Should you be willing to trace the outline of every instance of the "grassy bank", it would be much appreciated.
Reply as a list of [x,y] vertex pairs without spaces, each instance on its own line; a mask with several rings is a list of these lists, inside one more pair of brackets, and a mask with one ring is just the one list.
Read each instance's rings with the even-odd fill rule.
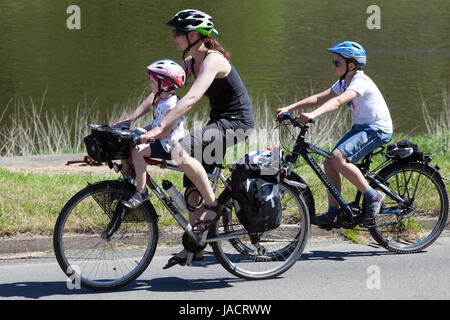
[[[112,179],[116,179],[120,176],[113,173],[104,175],[86,174],[55,174],[51,175],[13,172],[0,167],[0,236],[13,236],[19,234],[28,233],[44,235],[48,235],[52,234],[57,217],[59,213],[67,201],[77,192],[86,187],[88,182],[93,183],[104,180]],[[171,225],[173,221],[171,217],[162,204],[157,201],[151,201],[160,217],[159,221],[161,226]],[[162,174],[156,174],[152,175],[159,183],[163,178],[172,181],[179,190],[182,186],[182,174],[174,172],[169,172]]]

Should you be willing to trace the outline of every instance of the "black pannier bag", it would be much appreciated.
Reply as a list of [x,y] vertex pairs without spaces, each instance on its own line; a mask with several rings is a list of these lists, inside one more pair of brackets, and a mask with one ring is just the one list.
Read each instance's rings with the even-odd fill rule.
[[233,163],[231,179],[232,196],[237,216],[240,222],[246,229],[251,234],[259,233],[274,229],[280,225],[282,213],[281,207],[280,182],[280,168],[281,150],[279,147],[272,150],[268,149],[251,153]]
[[136,135],[131,131],[112,128],[106,125],[90,125],[91,129],[91,134],[85,137],[84,138],[87,154],[94,160],[98,162],[106,162],[111,160],[126,159],[130,158],[130,150],[133,139]]
[[414,161],[418,161],[423,162],[423,153],[419,150],[417,145],[407,140],[398,140],[395,144],[391,144],[387,146],[387,152],[386,152],[389,157],[393,158],[398,161],[407,161],[409,162]]

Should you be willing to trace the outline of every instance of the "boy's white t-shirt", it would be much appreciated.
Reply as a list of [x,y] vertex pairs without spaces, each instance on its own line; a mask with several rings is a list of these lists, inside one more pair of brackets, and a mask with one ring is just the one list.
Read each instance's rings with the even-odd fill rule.
[[392,121],[390,115],[387,105],[381,93],[373,81],[359,69],[352,79],[348,88],[345,81],[338,81],[332,85],[332,89],[337,95],[342,94],[345,90],[350,89],[361,95],[347,104],[353,113],[354,123],[368,125],[380,129],[386,133],[392,133],[393,131]]
[[[159,140],[163,147],[166,152],[170,153],[173,147],[173,143],[184,137],[185,134],[184,129],[185,117],[183,116],[174,123],[172,130],[169,135]],[[174,108],[179,100],[175,94],[165,99],[160,98],[156,107],[154,114],[155,118],[151,125],[151,129],[155,128],[162,120],[170,110]]]

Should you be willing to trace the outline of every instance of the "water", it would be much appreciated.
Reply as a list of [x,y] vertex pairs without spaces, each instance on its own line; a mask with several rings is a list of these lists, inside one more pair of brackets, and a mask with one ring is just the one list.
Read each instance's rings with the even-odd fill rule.
[[[273,111],[282,103],[291,103],[308,95],[311,91],[318,92],[329,88],[335,80],[331,65],[332,55],[325,49],[340,41],[353,40],[362,43],[368,53],[368,64],[365,71],[376,83],[384,95],[392,114],[395,130],[408,133],[425,130],[422,121],[420,91],[432,115],[437,116],[442,105],[442,90],[448,90],[450,46],[450,1],[375,1],[381,10],[381,30],[368,30],[366,22],[370,15],[365,11],[372,1],[229,0],[219,1],[164,1],[156,0],[110,1],[0,0],[0,116],[9,100],[22,96],[26,102],[31,98],[38,104],[47,91],[43,107],[45,111],[58,112],[62,109],[73,110],[79,104],[96,102],[95,107],[104,113],[116,104],[126,104],[130,97],[149,92],[144,74],[146,66],[158,59],[165,57],[180,62],[182,54],[177,51],[170,37],[172,31],[163,24],[176,12],[187,7],[201,10],[211,14],[220,33],[218,39],[231,54],[232,62],[240,74],[254,101],[267,99]],[[65,24],[69,15],[65,11],[70,4],[77,4],[81,10],[81,30],[69,30]],[[192,112],[208,108],[207,101],[204,97]],[[3,117],[2,125],[8,122],[7,114]]]

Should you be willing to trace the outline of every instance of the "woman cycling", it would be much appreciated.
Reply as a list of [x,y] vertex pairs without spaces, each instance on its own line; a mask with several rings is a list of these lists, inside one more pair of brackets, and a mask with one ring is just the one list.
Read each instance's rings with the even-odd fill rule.
[[[218,161],[222,162],[227,147],[245,138],[254,126],[252,106],[247,90],[235,69],[229,61],[231,55],[215,40],[209,36],[213,32],[217,34],[210,16],[200,11],[188,9],[180,11],[169,20],[165,25],[172,27],[172,38],[178,50],[183,51],[183,61],[182,65],[186,72],[187,79],[194,75],[195,80],[187,93],[156,127],[146,133],[142,137],[148,139],[158,139],[164,136],[174,123],[193,107],[204,94],[208,97],[211,108],[209,121],[203,129],[192,132],[175,144],[172,153],[172,157],[184,172],[184,185],[189,193],[196,186],[203,198],[207,212],[202,207],[189,214],[189,220],[195,231],[203,231],[210,227],[222,213],[222,208],[217,206],[217,201],[207,178],[207,172],[212,172]],[[187,252],[184,250],[170,259],[164,269],[186,261]],[[188,200],[189,204],[199,203],[193,192]],[[202,252],[194,255],[194,261],[203,259]],[[231,130],[240,130],[240,134],[236,134],[231,136],[226,134]],[[186,54],[190,55],[184,60]]]

